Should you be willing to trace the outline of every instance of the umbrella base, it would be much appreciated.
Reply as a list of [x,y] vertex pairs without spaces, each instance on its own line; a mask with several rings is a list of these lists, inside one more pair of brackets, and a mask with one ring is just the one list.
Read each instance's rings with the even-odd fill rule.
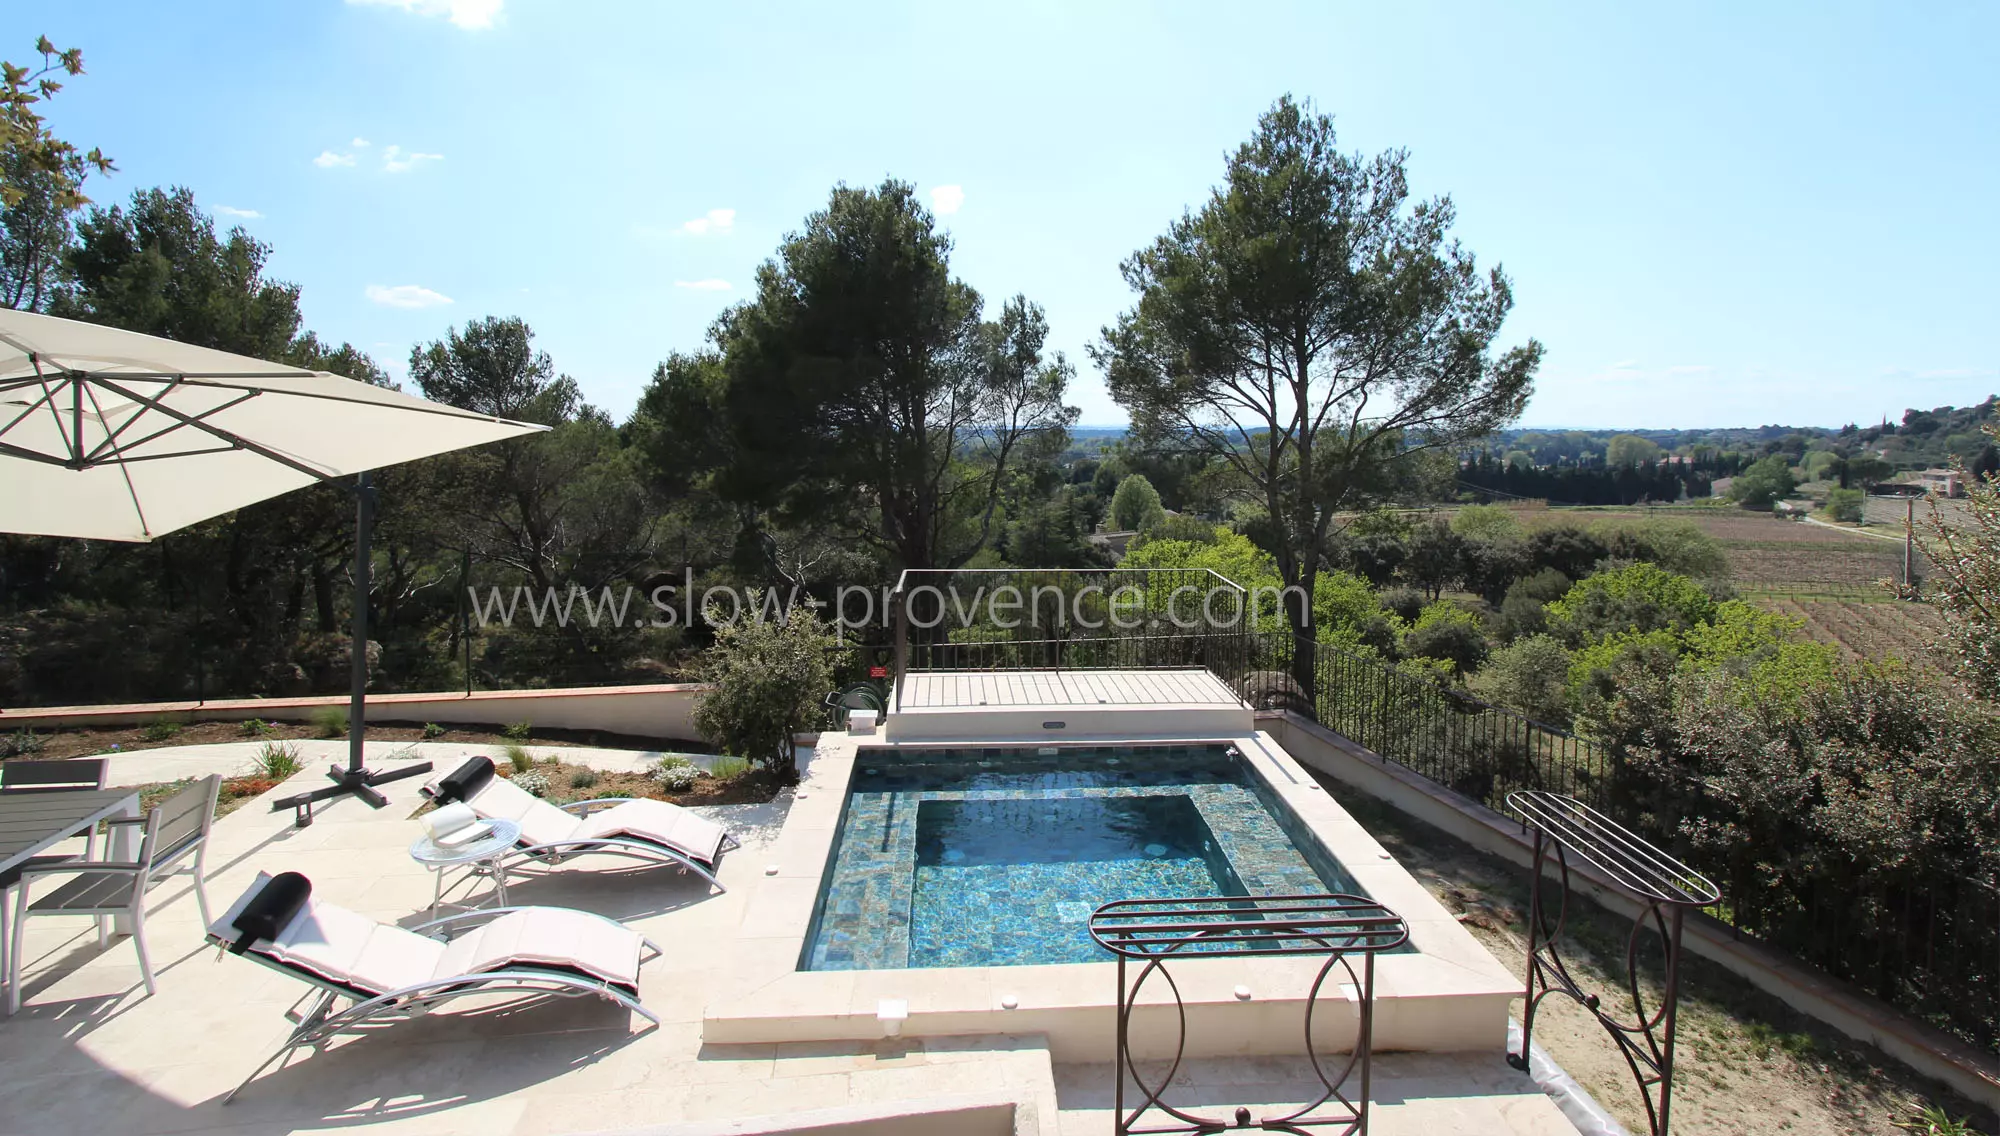
[[314,804],[353,794],[374,808],[382,808],[388,803],[387,798],[377,790],[376,786],[427,773],[433,769],[431,762],[422,762],[392,771],[379,772],[356,766],[331,766],[327,774],[333,785],[271,802],[271,810],[275,812],[289,808],[295,810],[295,827],[303,828],[312,824]]

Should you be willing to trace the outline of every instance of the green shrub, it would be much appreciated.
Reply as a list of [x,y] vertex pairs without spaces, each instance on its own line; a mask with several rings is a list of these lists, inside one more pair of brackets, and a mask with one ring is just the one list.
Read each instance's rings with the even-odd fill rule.
[[44,748],[45,740],[29,729],[23,729],[4,736],[0,736],[0,758],[31,756]]
[[1718,577],[1726,574],[1729,565],[1721,544],[1692,522],[1678,519],[1650,519],[1639,521],[1606,520],[1590,526],[1589,533],[1603,544],[1607,557],[1618,560],[1650,562],[1671,573],[1693,577]]
[[532,768],[534,761],[533,757],[529,750],[517,743],[506,744],[503,751],[514,773],[519,774],[526,773]]
[[533,723],[525,720],[510,723],[503,727],[502,733],[504,737],[514,741],[525,741],[531,736],[533,729]]
[[442,737],[447,731],[445,727],[433,722],[426,722],[421,729],[422,737],[427,740],[432,740]]
[[1459,509],[1451,518],[1450,525],[1453,531],[1468,539],[1492,542],[1522,539],[1526,532],[1511,510],[1497,505],[1470,505]]
[[597,771],[587,768],[574,770],[569,777],[569,787],[573,790],[579,790],[588,789],[596,786],[600,778]]
[[1690,578],[1670,573],[1648,562],[1596,574],[1577,583],[1563,598],[1547,605],[1549,631],[1572,646],[1581,646],[1615,636],[1663,630],[1678,634],[1713,618],[1717,604],[1713,597]]
[[1566,678],[1571,711],[1585,733],[1614,742],[1623,740],[1630,733],[1658,719],[1670,696],[1665,686],[1678,669],[1681,642],[1672,631],[1657,629],[1645,632],[1627,632],[1599,639],[1572,653]]
[[309,719],[317,736],[324,739],[329,739],[345,736],[350,728],[347,710],[334,706],[328,706],[315,710]]
[[1569,652],[1557,639],[1538,633],[1522,638],[1493,652],[1469,684],[1474,693],[1485,700],[1549,725],[1564,726],[1569,722],[1568,692]]
[[183,723],[173,718],[161,717],[148,722],[141,730],[142,738],[147,741],[156,742],[167,741],[178,735],[184,727]]
[[1138,531],[1165,520],[1165,515],[1158,492],[1144,475],[1134,473],[1120,482],[1112,497],[1111,511],[1114,527],[1124,531]]
[[1381,593],[1380,600],[1382,606],[1405,623],[1413,623],[1418,617],[1429,601],[1422,591],[1409,587],[1393,587]]
[[716,641],[704,658],[701,674],[714,689],[699,700],[694,711],[694,725],[726,752],[794,774],[796,767],[796,734],[820,720],[823,695],[833,687],[829,650],[835,642],[815,613],[803,605],[796,605],[784,620],[742,620],[716,628]]
[[1561,524],[1537,529],[1529,535],[1526,544],[1529,567],[1536,570],[1552,568],[1575,580],[1589,576],[1609,552],[1600,539],[1574,524]]
[[549,779],[545,773],[531,771],[529,772],[518,772],[510,779],[512,784],[538,797],[545,797],[550,787]]
[[1426,606],[1403,637],[1401,647],[1405,657],[1439,660],[1448,663],[1454,675],[1461,676],[1477,668],[1486,658],[1488,651],[1487,639],[1478,617],[1450,601],[1438,601]]
[[1507,590],[1500,606],[1502,636],[1510,640],[1543,632],[1547,625],[1546,605],[1567,595],[1573,584],[1569,577],[1554,568],[1545,568],[1512,584]]
[[1732,480],[1728,496],[1743,506],[1754,509],[1770,509],[1775,502],[1789,496],[1797,486],[1797,479],[1789,463],[1782,454],[1773,454],[1758,461]]
[[1827,497],[1827,514],[1832,521],[1847,523],[1858,523],[1863,520],[1865,495],[1858,489],[1844,489],[1836,488],[1829,491]]
[[1970,1116],[1952,1118],[1941,1106],[1927,1105],[1921,1108],[1914,1108],[1905,1118],[1894,1121],[1894,1127],[1900,1130],[1925,1136],[1983,1136],[1980,1132],[1972,1126]]
[[687,758],[677,755],[666,755],[649,772],[649,777],[669,792],[678,793],[690,790],[701,775],[700,769]]
[[303,766],[296,746],[287,743],[266,742],[260,749],[256,762],[256,775],[273,780],[284,780],[299,772]]
[[1335,570],[1324,570],[1315,578],[1313,600],[1314,622],[1323,634],[1336,628],[1350,628],[1365,638],[1365,631],[1385,614],[1383,605],[1366,579],[1353,573]]
[[1456,532],[1441,518],[1434,518],[1414,528],[1404,543],[1407,555],[1401,567],[1402,576],[1421,589],[1428,599],[1436,599],[1445,591],[1453,589],[1463,582],[1468,541]]
[[1526,541],[1516,538],[1485,540],[1467,538],[1462,549],[1462,582],[1465,589],[1478,595],[1489,604],[1497,607],[1501,603],[1508,588],[1532,570]]
[[238,730],[241,735],[247,737],[261,737],[269,731],[270,726],[259,718],[250,718],[239,723]]
[[709,775],[718,780],[728,780],[748,772],[750,763],[740,758],[729,756],[719,756],[710,763]]

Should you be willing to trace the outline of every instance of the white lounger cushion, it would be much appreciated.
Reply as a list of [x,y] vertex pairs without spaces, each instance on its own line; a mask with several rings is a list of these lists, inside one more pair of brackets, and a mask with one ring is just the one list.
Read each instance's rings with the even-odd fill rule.
[[579,825],[579,818],[514,785],[508,780],[495,775],[467,804],[481,816],[515,821],[520,826],[522,843],[532,845],[546,844],[575,838]]
[[611,921],[563,908],[529,908],[509,913],[446,944],[439,973],[445,975],[505,969],[519,962],[574,968],[590,976],[631,989],[637,989],[642,939],[638,934]]
[[728,835],[726,827],[669,802],[646,799],[629,800],[583,817],[559,809],[496,775],[466,803],[483,817],[511,819],[520,825],[524,845],[542,845],[574,840],[627,836],[650,841],[683,853],[709,866],[715,862]]
[[[276,941],[260,940],[252,948],[279,961],[313,972],[330,981],[377,993],[400,989],[435,977],[446,944],[390,924],[384,924],[331,904],[310,901],[281,931]],[[239,912],[271,878],[261,872],[253,885],[210,927],[211,935],[233,942],[239,934],[231,925]]]
[[[332,982],[379,994],[410,987],[436,978],[505,969],[517,963],[570,967],[595,978],[636,990],[643,937],[611,920],[569,909],[538,907],[519,909],[463,933],[448,943],[374,920],[335,905],[312,900],[288,923],[276,941],[259,940],[250,949],[279,961],[304,969]],[[233,942],[239,934],[232,925],[238,913],[271,877],[263,873],[208,930],[220,941]]]
[[578,831],[579,837],[607,837],[627,835],[649,840],[684,853],[706,864],[713,864],[727,835],[726,827],[672,803],[647,799],[634,799],[587,816]]

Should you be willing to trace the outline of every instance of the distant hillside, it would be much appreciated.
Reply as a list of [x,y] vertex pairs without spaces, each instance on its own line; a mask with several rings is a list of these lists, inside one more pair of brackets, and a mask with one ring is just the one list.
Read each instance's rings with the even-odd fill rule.
[[1716,452],[1758,454],[1785,452],[1795,459],[1809,449],[1875,452],[1900,468],[1923,468],[1945,464],[1953,454],[1969,461],[1988,443],[1978,426],[2000,416],[2000,396],[1994,396],[1975,406],[1906,410],[1901,422],[1836,427],[1772,425],[1681,430],[1637,428],[1614,430],[1508,429],[1496,432],[1485,445],[1500,454],[1519,451],[1538,465],[1585,464],[1603,460],[1613,437],[1637,437],[1658,446],[1663,454],[1690,455],[1711,447]]
[[1902,467],[1944,465],[1953,455],[1969,462],[1989,443],[1980,426],[2000,418],[2000,396],[1992,396],[1976,406],[1960,408],[1945,406],[1926,411],[1907,409],[1900,424],[1884,424],[1855,430],[1851,436],[1863,447]]

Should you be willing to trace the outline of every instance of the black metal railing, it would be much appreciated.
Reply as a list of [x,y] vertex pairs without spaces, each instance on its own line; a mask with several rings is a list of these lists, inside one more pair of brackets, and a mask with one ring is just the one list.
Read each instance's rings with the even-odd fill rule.
[[1729,802],[1707,798],[1696,775],[1675,776],[1610,745],[1587,739],[1400,670],[1394,664],[1328,644],[1305,643],[1310,665],[1300,666],[1298,641],[1286,633],[1256,635],[1245,679],[1259,708],[1295,710],[1396,764],[1500,812],[1510,793],[1537,790],[1569,796],[1616,819],[1719,883],[1727,899],[1709,911],[1737,933],[1786,952],[1985,1049],[2000,1054],[2000,885],[1949,871],[1893,868],[1856,861],[1837,848],[1813,849],[1792,862],[1812,865],[1811,874],[1765,863],[1754,848],[1695,843],[1689,833],[1732,823]]

